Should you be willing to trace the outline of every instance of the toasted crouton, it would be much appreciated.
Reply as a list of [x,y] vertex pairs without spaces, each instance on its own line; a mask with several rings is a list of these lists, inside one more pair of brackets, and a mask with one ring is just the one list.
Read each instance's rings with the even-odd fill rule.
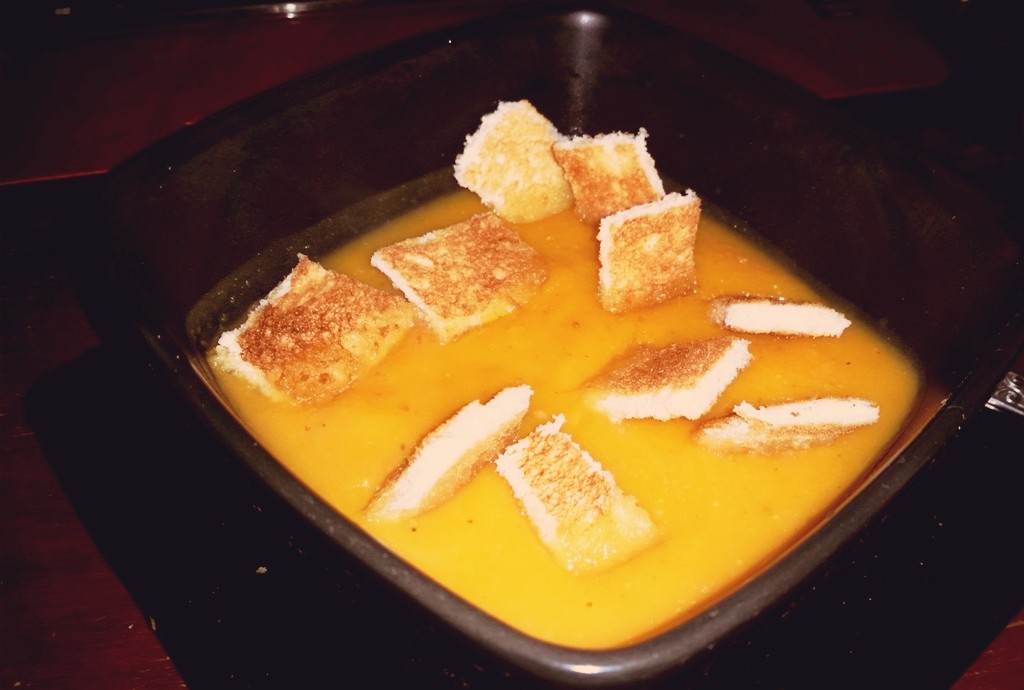
[[528,100],[514,102],[500,102],[495,111],[484,116],[477,130],[466,139],[463,151],[456,158],[454,166],[455,179],[463,187],[477,194],[485,205],[510,222],[517,223],[535,221],[567,209],[572,205],[572,192],[561,168],[553,157],[551,147],[562,136],[551,122],[538,112]]
[[675,297],[692,293],[696,288],[696,272],[694,250],[701,209],[699,197],[691,190],[684,195],[673,192],[654,202],[639,205],[604,217],[599,223],[599,294],[602,305],[610,312],[618,313],[654,305]]
[[565,418],[559,415],[506,449],[496,460],[497,471],[508,482],[527,517],[543,542],[563,567],[575,572],[592,572],[610,567],[629,558],[652,543],[656,537],[656,528],[648,515],[631,496],[626,495],[618,486],[613,476],[561,429]]
[[771,334],[793,336],[826,337],[839,337],[851,323],[841,312],[820,303],[791,301],[778,298],[743,296],[726,296],[713,299],[709,305],[709,317],[714,323],[733,331],[751,334]]
[[723,452],[751,452],[767,454],[790,450],[799,450],[831,442],[839,436],[876,422],[879,417],[879,408],[870,401],[849,397],[830,397],[756,407],[746,402],[737,405],[731,415],[702,423],[695,431],[695,439],[704,446]]
[[415,310],[406,300],[327,269],[300,254],[298,264],[253,310],[242,325],[220,335],[213,360],[226,371],[240,375],[273,397],[287,396],[300,404],[325,401],[343,391],[357,378],[384,357],[415,322]]
[[442,343],[447,343],[464,332],[508,314],[531,297],[545,280],[547,273],[539,254],[494,213],[483,213],[457,224],[381,248],[372,255],[371,264],[385,274],[392,282],[418,309],[421,315]]
[[486,403],[471,402],[427,435],[406,462],[386,480],[367,508],[368,519],[379,521],[392,521],[414,516],[439,506],[469,481],[481,466],[494,460],[505,447],[515,440],[521,422],[528,408],[533,389],[523,385],[502,390]]
[[747,340],[735,338],[714,338],[707,340],[673,344],[663,347],[639,346],[629,351],[607,371],[588,384],[596,407],[616,422],[626,419],[649,418],[664,420],[681,417],[697,419],[709,410],[728,386],[751,360]]
[[573,193],[575,214],[584,222],[596,225],[607,215],[662,198],[665,194],[664,186],[646,146],[647,132],[642,127],[636,135],[618,132],[593,136],[578,136],[564,139],[555,143],[552,149],[555,158],[564,171]]

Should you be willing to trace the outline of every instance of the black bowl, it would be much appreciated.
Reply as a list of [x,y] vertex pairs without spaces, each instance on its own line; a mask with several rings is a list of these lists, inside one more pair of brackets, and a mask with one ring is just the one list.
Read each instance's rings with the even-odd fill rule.
[[[675,31],[634,15],[602,9],[548,6],[451,29],[325,70],[223,112],[154,147],[114,170],[91,218],[96,230],[87,248],[100,294],[94,316],[109,337],[140,336],[169,378],[245,469],[328,543],[507,666],[547,681],[586,686],[632,683],[674,675],[745,629],[765,610],[782,605],[862,531],[950,440],[966,418],[980,409],[1024,342],[1022,251],[997,207],[964,183],[916,155],[872,134],[810,95]],[[921,407],[883,469],[837,513],[784,558],[708,611],[647,641],[610,651],[583,651],[539,642],[497,622],[404,564],[302,485],[256,443],[221,400],[203,356],[214,337],[287,273],[298,250],[314,256],[452,186],[450,167],[468,132],[501,100],[529,99],[565,133],[650,130],[650,148],[664,176],[693,188],[712,206],[727,211],[740,227],[787,254],[801,270],[849,303],[920,361],[928,389],[945,391],[942,404]]]

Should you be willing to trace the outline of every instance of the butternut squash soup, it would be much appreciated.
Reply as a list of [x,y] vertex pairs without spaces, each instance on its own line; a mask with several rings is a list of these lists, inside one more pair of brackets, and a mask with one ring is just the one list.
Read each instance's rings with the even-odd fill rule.
[[[587,403],[582,389],[617,356],[637,343],[656,346],[728,334],[708,317],[709,301],[724,295],[752,294],[840,305],[786,268],[785,264],[704,211],[696,241],[697,292],[647,308],[613,315],[598,300],[598,243],[594,228],[578,221],[571,209],[542,220],[512,226],[543,258],[548,277],[535,295],[511,313],[444,344],[424,325],[418,322],[384,358],[333,400],[303,405],[271,399],[241,378],[218,371],[218,381],[234,410],[268,451],[322,498],[402,558],[466,600],[525,633],[545,641],[586,649],[608,649],[644,639],[712,605],[802,538],[853,493],[878,464],[918,400],[921,379],[911,359],[847,310],[853,322],[839,337],[810,338],[747,334],[751,359],[704,417],[724,416],[744,401],[755,405],[828,396],[852,396],[872,401],[879,408],[879,421],[809,449],[765,454],[715,452],[693,441],[699,420],[626,419],[616,423]],[[470,401],[487,400],[506,387],[525,384],[534,390],[519,436],[563,414],[565,431],[613,476],[617,485],[648,513],[658,533],[654,542],[628,560],[597,572],[573,572],[563,567],[546,548],[491,462],[445,503],[416,517],[392,521],[368,521],[365,510],[379,488],[425,436]],[[433,201],[317,260],[330,269],[397,295],[387,278],[370,265],[370,255],[380,247],[455,223],[485,211],[477,196],[464,190]]]

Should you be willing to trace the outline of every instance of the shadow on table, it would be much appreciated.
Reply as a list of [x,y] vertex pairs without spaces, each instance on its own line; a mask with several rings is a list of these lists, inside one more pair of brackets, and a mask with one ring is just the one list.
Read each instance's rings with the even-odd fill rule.
[[[131,593],[190,688],[316,688],[320,687],[525,688],[531,684],[475,651],[329,549],[228,460],[220,445],[148,368],[127,364],[123,353],[103,345],[37,383],[26,400],[30,422],[66,492],[96,544]],[[766,613],[750,634],[720,646],[710,658],[671,686],[698,688],[948,688],[1024,603],[1024,574],[1019,557],[1023,518],[1018,502],[1024,471],[1019,459],[1024,420],[986,411],[965,428],[961,438],[898,499],[892,510],[783,610]]]

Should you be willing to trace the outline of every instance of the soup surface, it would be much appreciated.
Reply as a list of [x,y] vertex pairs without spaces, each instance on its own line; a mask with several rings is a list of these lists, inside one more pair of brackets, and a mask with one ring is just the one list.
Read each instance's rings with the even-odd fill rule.
[[[758,405],[817,396],[856,396],[876,402],[880,420],[821,447],[766,456],[717,454],[691,441],[692,420],[627,420],[616,424],[584,402],[580,387],[617,355],[636,343],[665,344],[726,334],[707,319],[707,300],[720,295],[746,293],[825,301],[824,297],[762,250],[704,213],[696,245],[697,293],[632,313],[615,315],[603,310],[597,299],[598,250],[595,229],[579,223],[570,211],[515,228],[545,258],[550,276],[539,293],[521,309],[442,346],[426,327],[418,324],[387,358],[339,397],[322,405],[300,406],[271,401],[237,377],[217,373],[229,401],[260,442],[311,489],[401,557],[464,598],[525,633],[547,641],[583,648],[609,648],[640,640],[702,610],[741,584],[820,522],[875,468],[917,401],[921,381],[910,359],[847,311],[854,322],[840,338],[787,338],[747,334],[753,361],[726,390],[707,417],[723,415],[743,400]],[[494,466],[487,466],[445,505],[413,519],[383,524],[366,521],[363,511],[382,481],[406,458],[422,437],[471,400],[487,400],[503,387],[526,383],[536,391],[520,435],[562,413],[565,428],[651,516],[659,531],[659,541],[633,559],[600,573],[580,574],[564,570],[544,547]],[[484,209],[475,195],[463,191],[434,201],[318,260],[327,267],[391,291],[389,281],[368,263],[376,248],[460,221]]]

